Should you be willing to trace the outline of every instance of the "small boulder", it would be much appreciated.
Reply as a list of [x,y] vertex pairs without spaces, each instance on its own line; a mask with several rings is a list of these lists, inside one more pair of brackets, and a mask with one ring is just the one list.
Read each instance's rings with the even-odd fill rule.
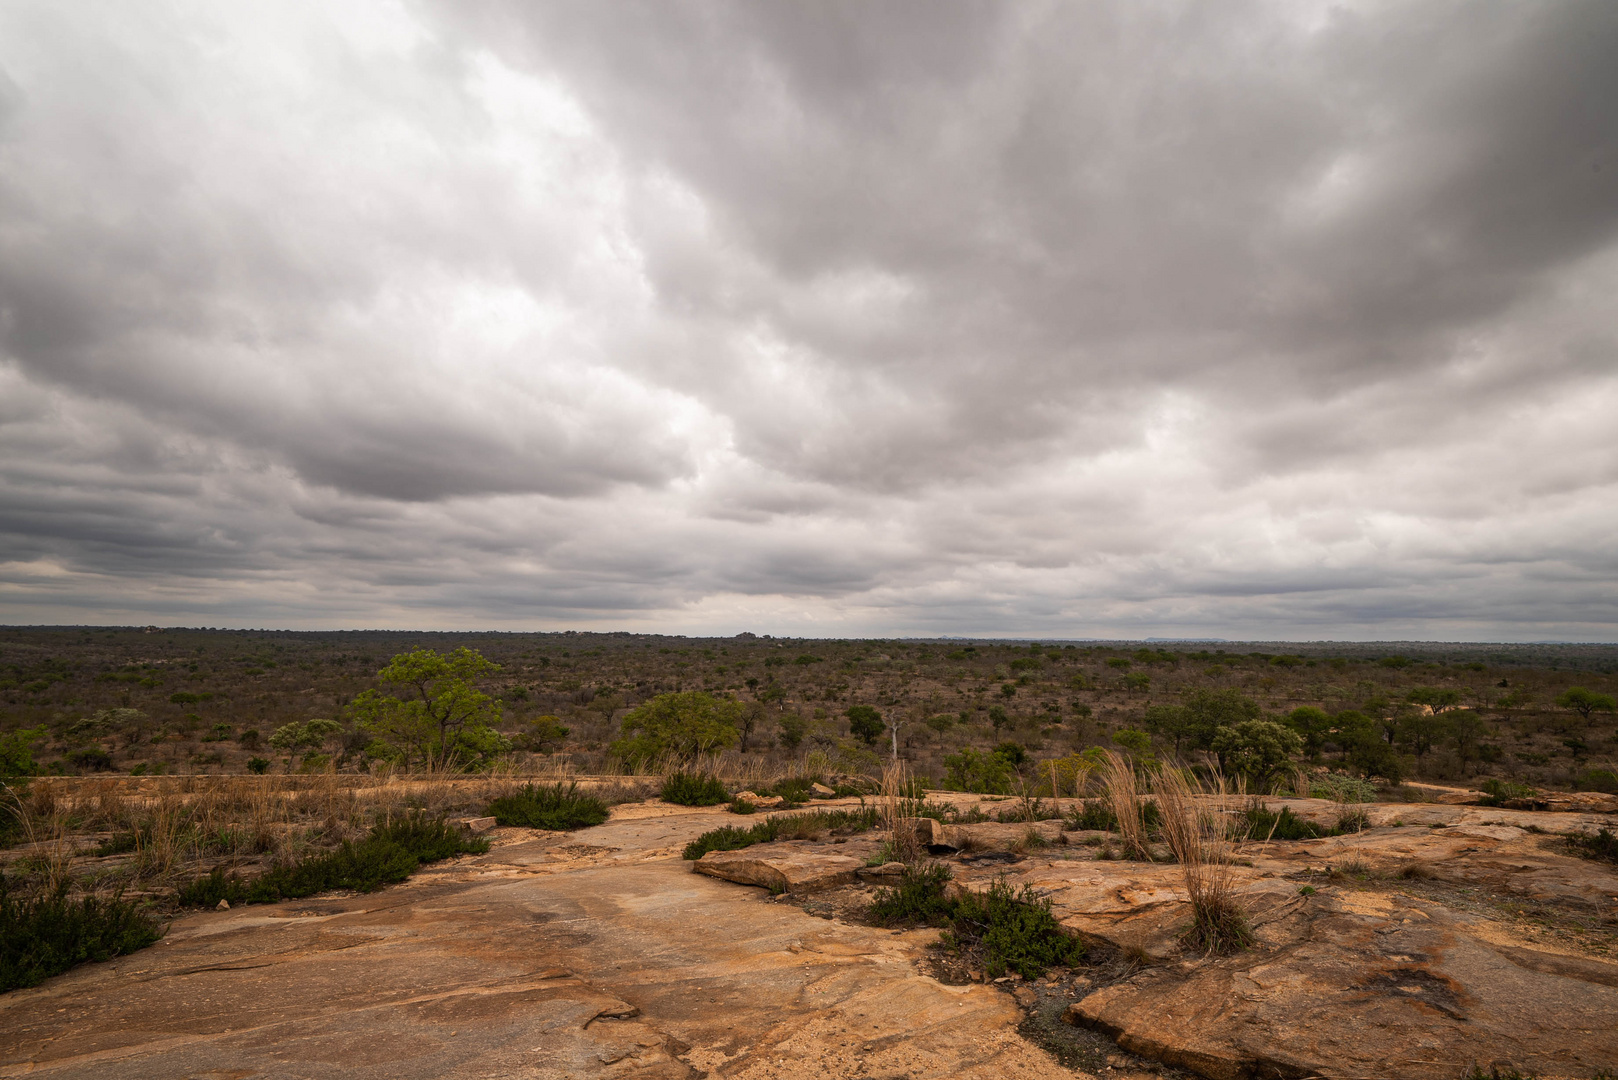
[[831,788],[818,782],[811,785],[811,792],[816,796],[823,798],[830,798],[835,797],[835,791]]
[[777,808],[785,804],[785,800],[779,796],[762,796],[752,791],[744,790],[734,795],[734,800],[753,806],[757,810],[765,810]]
[[216,910],[229,910],[231,906],[227,899],[222,898],[216,906]]
[[743,884],[760,886],[775,892],[803,893],[852,883],[862,861],[851,857],[781,849],[771,845],[757,845],[737,851],[707,853],[693,865],[694,872]]
[[927,848],[933,854],[959,850],[964,846],[960,827],[947,825],[929,817],[900,818],[895,830],[906,836],[917,845]]
[[497,820],[493,815],[484,817],[473,817],[457,819],[453,822],[469,833],[476,835],[489,831],[497,826]]

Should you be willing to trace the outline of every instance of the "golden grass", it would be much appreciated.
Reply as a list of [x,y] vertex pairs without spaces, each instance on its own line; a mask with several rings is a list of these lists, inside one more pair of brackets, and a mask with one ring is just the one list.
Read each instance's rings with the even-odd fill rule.
[[1228,812],[1234,801],[1218,778],[1210,785],[1194,784],[1181,769],[1166,766],[1158,771],[1154,784],[1163,837],[1180,865],[1193,913],[1193,923],[1186,936],[1187,943],[1210,952],[1227,952],[1246,947],[1252,940],[1245,913],[1234,896],[1235,876]]
[[1104,788],[1104,799],[1117,820],[1120,837],[1128,858],[1150,861],[1152,857],[1147,838],[1144,817],[1142,795],[1133,763],[1127,758],[1113,750],[1106,750],[1099,770]]

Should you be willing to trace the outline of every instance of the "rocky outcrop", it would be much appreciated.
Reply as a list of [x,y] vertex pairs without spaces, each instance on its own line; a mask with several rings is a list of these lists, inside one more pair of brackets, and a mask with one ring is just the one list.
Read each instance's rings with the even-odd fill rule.
[[863,862],[856,858],[811,852],[779,845],[756,845],[739,851],[708,852],[693,864],[694,872],[738,883],[763,887],[773,892],[806,893],[852,883]]

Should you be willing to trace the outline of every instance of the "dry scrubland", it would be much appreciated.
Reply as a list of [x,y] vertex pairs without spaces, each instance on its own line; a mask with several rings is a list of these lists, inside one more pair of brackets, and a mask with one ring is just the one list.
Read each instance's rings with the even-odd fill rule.
[[[283,994],[306,995],[365,1039],[392,1038],[333,970],[386,985],[422,938],[417,903],[463,905],[440,979],[458,985],[492,962],[455,953],[514,935],[522,948],[493,965],[540,999],[556,1075],[868,1075],[884,1052],[891,1075],[1043,1075],[1052,1068],[1242,1076],[1607,1076],[1618,1024],[1618,898],[1613,695],[1618,648],[1587,646],[1166,646],[673,639],[624,635],[465,635],[0,630],[0,771],[10,775],[0,868],[0,982],[26,988],[86,960],[111,960],[11,995],[6,1067],[131,1076],[231,1066],[246,1019],[212,1017],[217,1039],[181,1063],[150,1030],[188,1022],[190,972],[285,967]],[[472,719],[458,736],[412,746],[382,669],[411,650],[466,648],[489,660],[454,697]],[[778,998],[764,1041],[740,1051],[690,1010],[684,968],[711,970],[735,1009]],[[125,971],[156,972],[152,994],[177,1000],[173,1021],[136,1018],[104,981]],[[484,1057],[418,1060],[421,1075],[471,1075],[512,1048],[474,1016]],[[300,976],[334,934],[373,935],[388,951]],[[663,695],[693,693],[701,716],[668,714],[696,742],[649,738]],[[661,918],[732,925],[676,957]],[[74,1050],[52,1008],[119,1052]],[[724,892],[733,882],[765,887],[770,916]],[[264,1007],[246,974],[231,977],[243,1016]],[[647,940],[612,965],[604,935]],[[930,1009],[982,1027],[964,1042],[957,1021],[917,1024]],[[603,1015],[634,1049],[604,1049]],[[327,929],[281,933],[302,917],[337,920]],[[786,961],[760,959],[760,940],[779,938]],[[794,918],[839,927],[806,935]]]

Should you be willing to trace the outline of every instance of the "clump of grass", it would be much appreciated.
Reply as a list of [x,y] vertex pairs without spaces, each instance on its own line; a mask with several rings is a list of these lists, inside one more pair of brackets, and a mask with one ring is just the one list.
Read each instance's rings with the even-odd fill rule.
[[102,961],[147,947],[161,938],[162,930],[140,907],[119,897],[106,898],[89,895],[70,900],[65,887],[21,897],[13,895],[10,883],[0,874],[0,992],[33,985],[87,961]]
[[563,831],[599,825],[608,820],[609,810],[605,801],[597,796],[580,792],[576,781],[565,786],[559,782],[551,785],[526,785],[517,793],[492,800],[488,806],[488,813],[496,818],[500,826],[518,826]]
[[304,897],[335,889],[369,892],[406,879],[419,865],[467,853],[487,852],[488,840],[465,838],[457,828],[440,819],[414,814],[375,826],[363,841],[345,843],[335,851],[314,855],[293,864],[281,866],[250,882],[233,875],[227,877],[221,867],[181,888],[177,899],[182,906],[211,907],[226,899],[230,904],[261,903]]
[[1576,854],[1589,859],[1618,863],[1618,835],[1603,826],[1595,835],[1585,832],[1570,834],[1567,838],[1568,847]]
[[750,827],[726,826],[705,833],[689,843],[682,854],[686,860],[696,860],[711,851],[739,850],[752,845],[784,839],[806,838],[827,831],[861,832],[871,829],[878,824],[878,813],[875,807],[861,810],[826,810],[773,816]]
[[728,808],[729,812],[738,815],[749,815],[757,813],[757,808],[752,802],[738,798],[732,800]]
[[730,796],[721,782],[711,774],[681,771],[670,774],[665,780],[659,796],[666,802],[689,806],[712,806],[730,801]]
[[1237,824],[1238,834],[1246,839],[1264,841],[1272,840],[1293,841],[1309,840],[1331,835],[1330,830],[1324,830],[1294,813],[1290,807],[1284,807],[1278,812],[1273,812],[1260,800],[1255,799],[1247,806]]
[[1143,803],[1133,762],[1116,752],[1109,750],[1104,752],[1101,775],[1105,790],[1106,803],[1117,823],[1116,828],[1128,856],[1145,861],[1151,861],[1151,852],[1147,844],[1147,828],[1142,807]]
[[1235,881],[1227,832],[1218,805],[1199,807],[1189,781],[1180,770],[1165,767],[1157,774],[1157,801],[1163,815],[1163,836],[1181,867],[1192,910],[1192,924],[1186,935],[1187,942],[1211,953],[1234,951],[1248,946],[1253,939],[1244,912],[1234,895]]

